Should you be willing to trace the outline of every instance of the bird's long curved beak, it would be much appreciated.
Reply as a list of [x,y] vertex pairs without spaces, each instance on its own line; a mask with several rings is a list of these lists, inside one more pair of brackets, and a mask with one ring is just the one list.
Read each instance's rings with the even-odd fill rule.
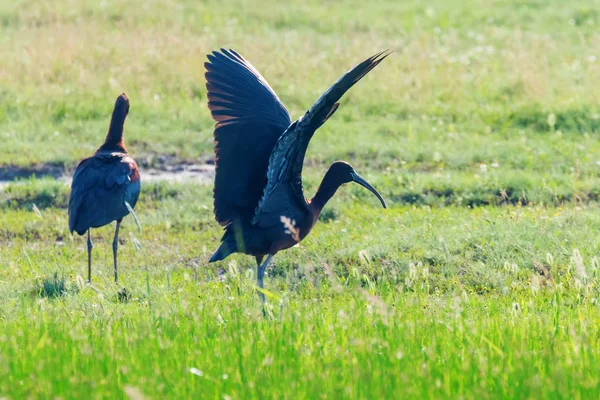
[[385,201],[377,190],[363,178],[355,172],[353,172],[352,175],[353,181],[364,187],[373,193],[380,201],[383,207],[383,208],[387,208]]

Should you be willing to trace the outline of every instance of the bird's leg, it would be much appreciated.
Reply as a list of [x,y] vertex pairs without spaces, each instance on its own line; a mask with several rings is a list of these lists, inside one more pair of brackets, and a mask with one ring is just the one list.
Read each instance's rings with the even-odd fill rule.
[[117,220],[117,221],[115,233],[112,246],[113,250],[114,266],[114,271],[115,283],[118,283],[118,276],[117,261],[118,239],[119,232],[120,226],[122,219]]
[[[257,284],[260,289],[264,289],[264,274],[267,267],[273,255],[269,254],[264,262],[265,263],[260,264],[260,261],[262,261],[262,256],[256,257],[258,266],[257,277]],[[263,305],[263,313],[265,313],[264,307],[265,301],[266,303],[266,298],[263,292],[259,291],[259,296],[262,301]]]
[[256,256],[257,267],[260,267],[262,263],[262,261],[264,257],[265,256],[259,255],[261,256]]
[[[256,256],[257,268],[257,282],[258,280],[258,274],[262,264],[262,261],[264,257],[264,255],[259,255],[261,256]],[[264,300],[264,296],[260,291],[259,294],[259,299],[260,297],[264,305],[265,298]],[[265,311],[263,305],[263,315]]]
[[88,255],[88,283],[91,283],[91,270],[92,252],[93,244],[91,238],[91,229],[92,228],[88,229],[87,247]]

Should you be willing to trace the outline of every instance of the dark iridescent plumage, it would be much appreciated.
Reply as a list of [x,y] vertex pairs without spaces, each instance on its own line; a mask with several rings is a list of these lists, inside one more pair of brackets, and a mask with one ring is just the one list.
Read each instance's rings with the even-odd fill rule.
[[[385,208],[385,203],[377,191],[354,171],[348,163],[336,162],[330,167],[313,199],[308,202],[304,196],[301,175],[305,152],[314,133],[338,108],[338,101],[344,93],[384,59],[390,53],[381,52],[355,66],[330,87],[302,117],[292,124],[286,109],[265,80],[251,64],[234,51],[223,50],[208,55],[209,62],[205,63],[209,106],[213,118],[217,122],[214,135],[215,139],[216,173],[214,195],[215,218],[226,229],[221,245],[211,258],[210,262],[221,260],[236,251],[255,256],[259,265],[258,284],[262,288],[264,271],[272,255],[297,243],[309,233],[325,204],[342,184],[354,181],[375,193]],[[269,255],[265,263],[261,265],[264,255]]]
[[121,94],[117,99],[113,113],[109,130],[105,142],[92,157],[83,160],[78,166],[73,177],[68,209],[69,219],[69,229],[71,233],[76,232],[81,235],[88,231],[88,281],[91,281],[91,251],[93,246],[91,240],[90,229],[106,225],[114,221],[118,221],[113,242],[113,250],[115,281],[118,281],[117,263],[118,234],[122,219],[129,214],[126,202],[131,208],[135,207],[140,191],[140,176],[138,167],[133,158],[129,156],[125,147],[123,137],[123,125],[129,110],[129,101],[125,94]]

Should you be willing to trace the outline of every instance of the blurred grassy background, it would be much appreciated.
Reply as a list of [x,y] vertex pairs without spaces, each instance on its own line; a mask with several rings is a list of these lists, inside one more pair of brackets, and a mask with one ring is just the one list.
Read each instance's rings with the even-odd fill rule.
[[351,1],[328,2],[306,1],[287,3],[164,1],[61,1],[45,5],[35,1],[4,2],[0,7],[2,67],[0,71],[0,134],[4,142],[0,164],[25,166],[40,162],[73,167],[78,159],[91,153],[102,141],[115,97],[123,90],[131,97],[132,106],[126,127],[127,143],[134,156],[152,161],[155,154],[169,154],[186,161],[204,160],[211,156],[213,123],[207,113],[203,73],[205,54],[220,47],[233,48],[252,61],[274,88],[296,118],[345,70],[380,49],[391,48],[396,52],[345,97],[340,112],[319,131],[307,155],[309,166],[342,158],[380,170],[455,173],[480,171],[480,164],[495,165],[505,173],[524,170],[538,172],[541,179],[568,176],[576,166],[580,177],[598,173],[597,143],[592,136],[600,127],[599,85],[600,67],[599,2],[595,1],[519,1],[457,1],[422,3],[371,2],[367,8]]

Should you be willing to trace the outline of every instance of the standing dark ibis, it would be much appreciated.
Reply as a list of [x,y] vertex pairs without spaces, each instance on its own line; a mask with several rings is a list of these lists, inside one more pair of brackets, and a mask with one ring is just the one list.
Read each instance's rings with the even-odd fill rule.
[[293,246],[306,237],[317,220],[324,206],[342,184],[352,182],[360,184],[377,196],[385,209],[385,203],[381,195],[346,162],[335,162],[326,173],[314,197],[310,201],[304,197],[301,175],[306,149],[315,131],[331,117],[339,106],[337,102],[350,88],[388,56],[390,52],[381,52],[355,66],[330,87],[302,117],[292,123],[288,111],[262,76],[252,65],[235,51],[222,49],[207,56],[209,61],[205,65],[209,108],[216,123],[214,134],[216,169],[214,192],[214,210],[216,219],[225,229],[220,246],[209,261],[220,261],[236,251],[255,256],[258,266],[257,281],[259,288],[264,288],[264,272],[273,255],[279,251]]
[[84,235],[87,231],[88,271],[88,281],[91,282],[91,265],[92,253],[91,228],[101,227],[116,220],[116,228],[113,242],[114,278],[118,282],[117,256],[119,229],[123,218],[129,214],[129,207],[133,209],[138,199],[141,184],[138,166],[134,160],[128,153],[124,144],[123,133],[124,122],[129,111],[129,100],[124,93],[117,98],[111,120],[109,130],[104,143],[92,157],[83,160],[78,166],[73,177],[68,210],[69,218],[69,228],[71,233],[76,232],[80,235]]

